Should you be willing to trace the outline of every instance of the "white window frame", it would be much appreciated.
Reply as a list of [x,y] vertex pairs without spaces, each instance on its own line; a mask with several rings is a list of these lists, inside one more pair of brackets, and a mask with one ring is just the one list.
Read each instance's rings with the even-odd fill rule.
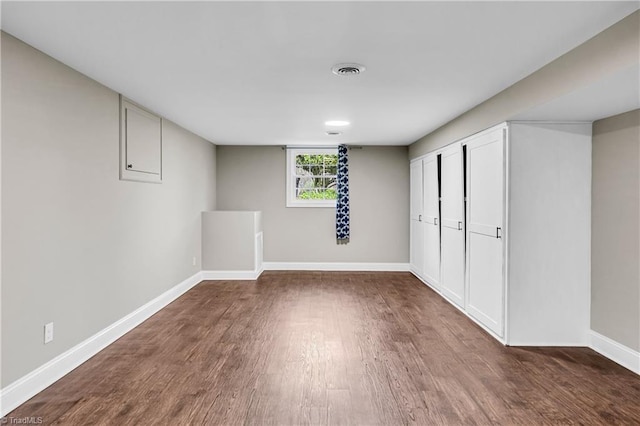
[[302,154],[329,155],[337,155],[337,148],[287,148],[286,152],[286,207],[336,208],[336,200],[300,200],[295,197],[296,192],[295,183],[295,159],[297,155]]

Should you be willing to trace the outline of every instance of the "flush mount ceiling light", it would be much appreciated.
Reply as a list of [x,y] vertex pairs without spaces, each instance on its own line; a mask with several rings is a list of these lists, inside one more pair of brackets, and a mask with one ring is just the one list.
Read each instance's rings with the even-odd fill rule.
[[335,126],[340,127],[349,125],[350,123],[349,121],[339,120],[329,120],[331,121],[326,121],[325,124],[327,126]]
[[332,66],[332,71],[335,75],[342,76],[354,76],[362,73],[367,69],[362,65],[354,63],[340,63]]
[[329,136],[337,136],[342,134],[342,132],[338,131],[326,131],[325,133]]

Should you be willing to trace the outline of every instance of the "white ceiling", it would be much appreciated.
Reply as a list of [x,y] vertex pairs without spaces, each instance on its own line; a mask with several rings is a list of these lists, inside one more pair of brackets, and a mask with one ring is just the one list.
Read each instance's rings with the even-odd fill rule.
[[[349,143],[373,145],[407,145],[521,79],[638,9],[638,2],[339,2],[3,2],[2,23],[3,30],[199,135],[218,144],[296,145]],[[337,62],[359,62],[368,68],[358,77],[337,77],[329,70]],[[325,120],[350,120],[341,136],[325,136]]]

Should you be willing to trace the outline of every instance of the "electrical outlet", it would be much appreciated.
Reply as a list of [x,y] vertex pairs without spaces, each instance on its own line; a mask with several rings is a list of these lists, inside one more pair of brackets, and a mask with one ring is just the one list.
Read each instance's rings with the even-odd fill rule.
[[51,323],[45,324],[44,329],[44,342],[45,344],[50,342],[53,341],[54,335],[54,325],[52,321]]
[[192,265],[195,266],[197,265],[197,257],[194,256],[192,260]]

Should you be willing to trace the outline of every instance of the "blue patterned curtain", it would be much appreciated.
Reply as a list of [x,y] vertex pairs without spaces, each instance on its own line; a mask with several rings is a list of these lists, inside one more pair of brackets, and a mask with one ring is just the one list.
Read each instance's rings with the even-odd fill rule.
[[338,150],[337,186],[336,219],[336,230],[337,244],[345,244],[349,243],[350,237],[350,219],[348,169],[348,150],[346,145],[339,145]]

